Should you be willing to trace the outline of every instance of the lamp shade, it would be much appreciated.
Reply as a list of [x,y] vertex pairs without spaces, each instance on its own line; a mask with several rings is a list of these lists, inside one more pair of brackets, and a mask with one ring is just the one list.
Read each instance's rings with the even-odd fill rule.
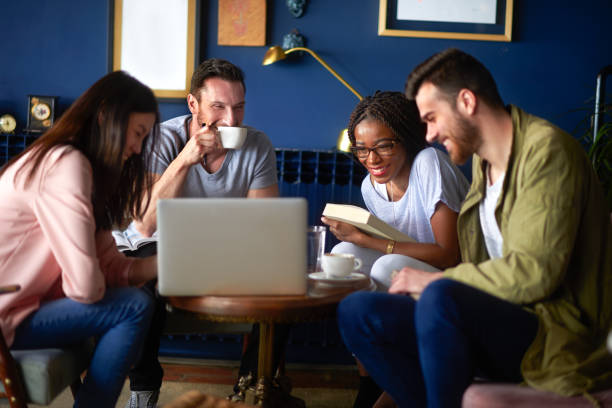
[[277,46],[273,46],[268,49],[268,50],[265,55],[263,60],[262,65],[269,65],[278,61],[285,59],[287,54],[285,52],[281,47]]

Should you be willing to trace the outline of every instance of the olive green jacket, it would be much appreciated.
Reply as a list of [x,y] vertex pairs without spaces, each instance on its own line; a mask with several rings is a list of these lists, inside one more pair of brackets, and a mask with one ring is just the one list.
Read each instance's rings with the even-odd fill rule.
[[582,148],[574,138],[548,122],[511,106],[513,129],[513,145],[495,215],[503,238],[503,254],[501,258],[491,260],[486,249],[479,219],[479,204],[485,193],[485,162],[475,155],[473,162],[473,181],[458,218],[458,231],[463,263],[445,271],[445,276],[458,280],[513,303],[522,305],[539,316],[539,332],[524,356],[521,368],[527,385],[569,396],[612,386],[612,356],[605,350],[606,336],[611,327],[612,305],[612,227],[600,184]]

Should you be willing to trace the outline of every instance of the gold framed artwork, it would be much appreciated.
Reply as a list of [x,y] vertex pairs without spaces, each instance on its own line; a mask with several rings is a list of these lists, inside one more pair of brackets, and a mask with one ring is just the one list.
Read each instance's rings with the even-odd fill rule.
[[196,0],[114,0],[113,33],[113,70],[124,70],[150,87],[158,98],[184,98],[188,94],[195,63],[197,20]]
[[378,36],[389,36],[454,39],[509,42],[512,38],[513,10],[513,0],[379,0],[379,21]]
[[239,46],[264,46],[266,42],[266,0],[219,0],[218,15],[218,45]]

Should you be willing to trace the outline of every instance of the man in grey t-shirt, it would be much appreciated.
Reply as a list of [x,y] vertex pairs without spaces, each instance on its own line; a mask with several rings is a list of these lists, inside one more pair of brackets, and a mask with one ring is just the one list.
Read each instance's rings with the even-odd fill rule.
[[[232,150],[223,148],[219,137],[218,126],[241,126],[244,115],[245,99],[244,75],[239,68],[227,61],[218,59],[210,59],[203,62],[193,74],[187,102],[191,114],[171,119],[160,125],[161,144],[149,153],[153,156],[151,171],[154,177],[151,201],[143,218],[132,223],[125,234],[130,236],[132,242],[141,236],[148,237],[156,232],[156,201],[161,198],[186,197],[239,197],[254,198],[277,197],[278,191],[275,154],[273,146],[265,134],[249,126],[245,143],[240,149]],[[155,406],[164,373],[156,357],[165,318],[164,302],[156,295],[154,281],[146,284],[144,290],[156,298],[158,307],[140,359],[130,372],[131,397],[127,407],[142,407]],[[257,346],[255,340],[243,357],[240,375],[256,369]],[[155,253],[155,243],[126,254],[136,256]],[[278,339],[279,345],[285,344],[287,330],[281,330],[282,338]]]
[[190,94],[186,98],[191,114],[168,120],[160,125],[161,145],[158,150],[151,152],[154,158],[153,162],[154,184],[151,203],[143,218],[134,223],[135,228],[144,236],[150,236],[156,229],[156,201],[161,198],[184,197],[238,197],[257,198],[278,196],[275,155],[274,148],[265,134],[249,127],[246,141],[241,149],[231,150],[222,147],[217,128],[221,126],[241,126],[244,115],[245,99],[245,86],[241,70],[229,62],[216,59],[210,59],[203,62],[193,75]]

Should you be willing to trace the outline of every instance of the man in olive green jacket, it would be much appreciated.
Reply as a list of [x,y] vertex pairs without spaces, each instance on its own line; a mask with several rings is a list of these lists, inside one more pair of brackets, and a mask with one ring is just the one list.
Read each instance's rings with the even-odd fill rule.
[[[584,394],[612,386],[612,359],[605,346],[612,319],[612,223],[600,184],[582,148],[575,139],[546,121],[528,114],[514,106],[504,107],[493,79],[487,69],[476,59],[456,49],[449,49],[433,56],[417,67],[407,79],[406,96],[416,100],[421,117],[427,125],[427,140],[444,145],[454,163],[463,163],[473,155],[473,181],[458,218],[458,231],[463,263],[442,272],[434,273],[405,268],[396,275],[389,291],[392,295],[358,295],[347,298],[339,307],[338,320],[344,340],[377,382],[401,406],[460,406],[462,394],[475,374],[499,381],[525,382],[531,386],[565,395]],[[418,302],[400,294],[420,295]],[[402,317],[392,316],[394,308],[402,311]],[[399,374],[400,365],[406,374]]]

